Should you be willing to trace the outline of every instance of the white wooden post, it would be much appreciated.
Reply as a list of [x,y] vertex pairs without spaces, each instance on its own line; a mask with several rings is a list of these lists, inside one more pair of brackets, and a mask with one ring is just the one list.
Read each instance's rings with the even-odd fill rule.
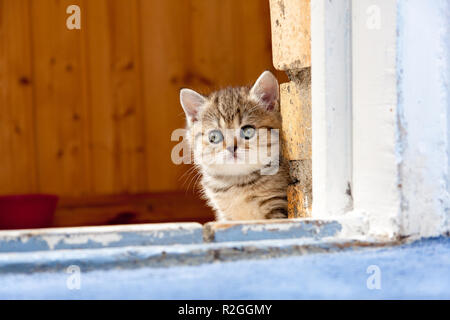
[[351,133],[352,129],[351,106],[351,0],[332,1],[324,0],[311,0],[311,42],[312,64],[312,163],[313,185],[313,204],[312,217],[319,217],[340,215],[352,209],[352,148]]
[[398,108],[397,112],[398,126],[397,162],[399,166],[399,177],[402,213],[400,234],[410,236],[437,236],[450,230],[449,172],[450,114],[450,0],[423,1],[419,0],[398,1],[397,15],[398,23],[397,58]]
[[353,193],[354,209],[365,214],[369,217],[371,231],[390,238],[398,234],[400,221],[400,203],[399,182],[396,151],[397,145],[397,85],[396,52],[397,39],[396,32],[397,19],[396,14],[396,0],[358,0],[352,2],[352,10],[353,22],[352,26],[353,94],[353,174],[354,188]]
[[[312,39],[312,129],[313,217],[332,216],[337,218],[358,217],[364,225],[364,235],[387,238],[435,236],[448,233],[450,229],[449,173],[450,111],[450,0],[425,1],[421,0],[312,0],[311,7]],[[344,193],[350,181],[352,199]]]
[[393,0],[353,0],[353,148],[354,208],[367,216],[370,225],[369,234],[391,237],[402,236],[422,237],[439,235],[445,233],[449,213],[448,178],[448,165],[449,61],[449,1]]

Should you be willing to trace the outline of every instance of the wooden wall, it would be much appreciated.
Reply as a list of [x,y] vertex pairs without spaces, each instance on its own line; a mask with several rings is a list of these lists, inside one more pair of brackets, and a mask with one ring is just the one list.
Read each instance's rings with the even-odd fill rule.
[[[169,192],[184,189],[182,175],[189,166],[176,166],[170,161],[171,150],[175,143],[169,140],[173,129],[184,127],[184,116],[179,103],[178,92],[181,87],[189,87],[206,93],[213,89],[226,85],[251,84],[264,69],[272,69],[269,6],[267,0],[4,0],[0,0],[0,194],[33,193],[56,193],[73,206],[75,199],[97,196]],[[81,30],[67,30],[66,25],[66,8],[74,3],[81,7]]]

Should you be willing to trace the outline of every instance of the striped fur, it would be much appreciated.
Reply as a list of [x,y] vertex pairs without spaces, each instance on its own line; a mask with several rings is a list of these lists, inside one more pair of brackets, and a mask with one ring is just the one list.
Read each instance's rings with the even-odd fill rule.
[[[201,96],[192,91],[183,93],[180,98],[188,119],[189,141],[194,155],[195,163],[202,175],[201,183],[204,195],[216,213],[216,219],[220,221],[287,218],[287,198],[286,191],[289,180],[287,165],[280,155],[281,148],[279,138],[272,141],[267,140],[271,137],[271,129],[281,130],[281,118],[278,105],[278,84],[271,73],[266,72],[260,78],[253,88],[242,87],[236,88],[226,88],[211,94],[207,97]],[[267,152],[267,147],[273,147],[267,159],[258,158],[256,162],[250,163],[244,163],[243,159],[251,155],[255,156],[259,152]],[[216,144],[210,142],[208,136],[212,130],[219,130],[224,133],[226,139],[220,143]],[[258,131],[253,138],[247,140],[240,136],[240,129],[245,126],[252,126]],[[232,162],[232,157],[237,157],[243,163],[214,163],[218,159],[227,159]],[[266,175],[264,169],[279,164],[274,174]],[[276,86],[268,89],[259,80],[265,77],[262,81],[272,81]],[[236,150],[234,155],[228,148],[231,142]],[[276,90],[276,92],[267,92],[263,90]],[[234,129],[230,133],[225,129]],[[254,90],[259,85],[261,90]]]

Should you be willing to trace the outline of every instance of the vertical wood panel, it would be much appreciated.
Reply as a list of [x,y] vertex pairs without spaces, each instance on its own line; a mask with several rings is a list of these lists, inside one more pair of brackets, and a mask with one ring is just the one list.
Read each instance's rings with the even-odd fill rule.
[[238,57],[237,62],[238,69],[237,76],[241,75],[243,83],[251,83],[255,81],[255,76],[259,76],[259,73],[265,70],[270,70],[280,79],[287,79],[283,72],[278,72],[273,68],[272,61],[272,48],[270,32],[270,13],[268,1],[259,1],[235,1],[233,14],[235,18],[233,18],[234,31],[239,39],[237,49],[232,53]]
[[238,66],[236,62],[239,59],[235,52],[240,51],[239,45],[241,42],[236,36],[236,29],[238,26],[233,18],[233,12],[238,17],[239,13],[232,10],[240,6],[233,7],[237,4],[234,0],[219,1],[191,0],[191,16],[192,24],[190,29],[192,45],[191,44],[192,56],[192,60],[190,65],[191,71],[200,79],[204,79],[209,81],[186,83],[186,85],[191,85],[197,90],[209,92],[214,87],[233,84],[240,80],[238,75]]
[[183,112],[179,104],[179,88],[188,80],[194,79],[195,75],[187,69],[191,58],[191,34],[189,33],[190,17],[189,0],[174,1],[140,0],[141,38],[142,46],[144,102],[145,108],[147,159],[148,191],[156,191],[180,189],[183,184],[180,178],[186,166],[175,166],[171,160],[171,150],[173,146],[170,142],[170,136],[174,129],[184,127],[184,121]]
[[32,85],[35,80],[32,76],[31,57],[31,46],[29,0],[10,1],[6,0],[0,0],[0,194],[32,192],[36,191],[36,180],[35,151],[33,137],[33,118]]
[[84,48],[81,30],[67,30],[66,25],[66,8],[73,3],[83,7],[83,1],[77,0],[42,0],[31,2],[32,14],[33,42],[35,86],[35,99],[36,115],[39,182],[39,189],[43,192],[50,192],[65,195],[78,195],[87,193],[90,187],[90,170],[88,160],[88,124],[86,100]]
[[144,192],[146,188],[146,146],[144,142],[144,123],[143,108],[141,100],[141,72],[138,10],[137,1],[109,0],[99,0],[86,2],[87,27],[90,31],[87,35],[90,85],[89,95],[91,114],[92,149],[93,187],[93,193],[127,193]]

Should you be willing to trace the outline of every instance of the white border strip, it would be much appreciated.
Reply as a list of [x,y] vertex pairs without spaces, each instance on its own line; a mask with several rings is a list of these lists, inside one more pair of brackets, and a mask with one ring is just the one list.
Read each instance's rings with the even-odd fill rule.
[[324,0],[311,1],[311,24],[312,74],[312,164],[313,186],[313,214],[313,218],[341,215],[352,209],[352,142],[351,75],[351,0],[334,1]]

